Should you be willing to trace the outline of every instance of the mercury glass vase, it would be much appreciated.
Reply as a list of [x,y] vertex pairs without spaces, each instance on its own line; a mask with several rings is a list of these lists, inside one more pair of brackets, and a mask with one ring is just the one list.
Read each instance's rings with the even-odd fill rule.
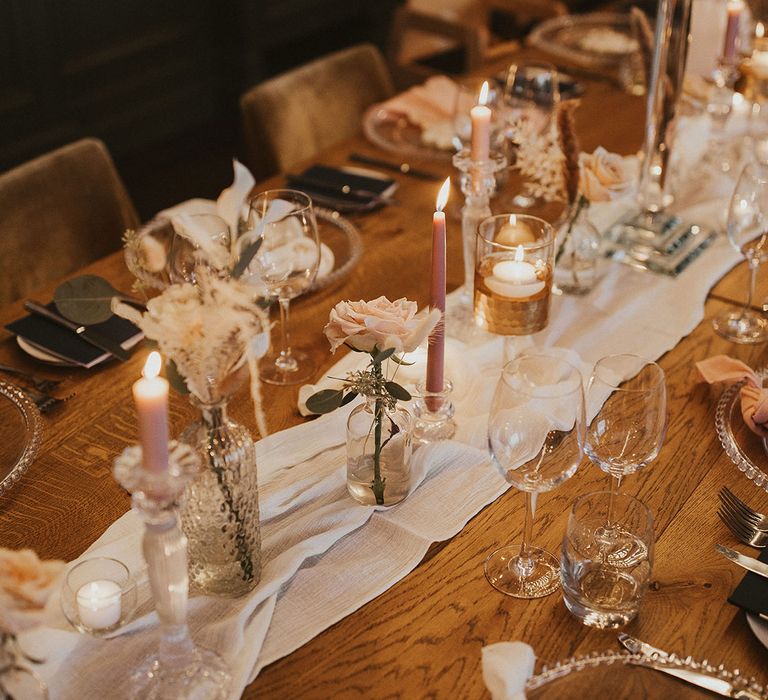
[[228,397],[209,403],[203,403],[196,399],[191,400],[200,412],[200,419],[188,426],[179,439],[196,449],[201,459],[202,467],[198,475],[187,485],[185,502],[182,514],[182,527],[189,541],[189,574],[192,588],[202,593],[225,596],[239,596],[253,589],[259,581],[261,570],[261,543],[255,446],[248,429],[227,417]]
[[347,422],[347,488],[352,497],[361,504],[391,506],[405,499],[411,487],[412,420],[408,411],[398,405],[393,409],[386,408],[384,400],[368,397],[365,403],[352,410]]

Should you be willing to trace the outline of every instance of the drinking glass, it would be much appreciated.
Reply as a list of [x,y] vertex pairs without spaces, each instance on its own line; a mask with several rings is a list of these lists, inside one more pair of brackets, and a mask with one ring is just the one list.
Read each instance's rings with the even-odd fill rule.
[[746,258],[750,272],[748,292],[746,301],[742,309],[735,311],[730,311],[718,316],[713,321],[713,326],[716,332],[731,341],[746,344],[762,343],[768,340],[768,318],[751,308],[759,266],[768,256],[768,163],[751,163],[746,165],[738,179],[735,190],[730,202],[727,221],[727,235],[731,245],[739,251]]
[[584,420],[584,397],[581,373],[554,352],[535,355],[523,355],[505,365],[497,385],[489,416],[488,441],[493,462],[507,481],[526,494],[526,509],[522,543],[499,548],[486,559],[484,567],[486,578],[496,589],[510,596],[529,599],[544,596],[556,591],[560,584],[558,559],[544,550],[531,545],[531,534],[538,494],[553,489],[574,474],[583,456]]
[[[512,146],[511,163],[514,167],[515,158],[514,154],[524,143],[529,142],[541,136],[550,128],[555,110],[560,100],[559,85],[556,68],[552,64],[545,62],[519,62],[509,66],[506,76],[503,96],[507,138]],[[517,193],[511,201],[512,205],[519,209],[529,209],[538,203],[539,198],[526,188],[522,192]]]
[[230,252],[231,240],[230,230],[226,221],[217,215],[197,213],[175,216],[171,223],[173,230],[169,254],[169,275],[173,283],[197,283],[198,270],[202,267],[215,272],[221,277],[229,274],[232,262],[232,257]]
[[[577,497],[570,510],[568,524],[561,551],[561,571],[564,602],[569,611],[586,625],[603,629],[613,629],[628,623],[636,616],[651,575],[654,539],[652,514],[642,502],[625,494],[614,496],[609,492],[602,491]],[[614,524],[621,532],[621,546],[607,549],[603,537],[603,527],[612,505],[615,509]]]
[[262,243],[249,268],[249,272],[260,281],[267,296],[280,302],[280,352],[267,356],[262,362],[260,377],[266,382],[278,385],[291,385],[305,382],[314,375],[315,365],[307,353],[291,348],[289,329],[289,313],[290,301],[309,288],[315,279],[320,259],[320,245],[316,221],[311,199],[306,194],[293,190],[284,189],[262,192],[251,199],[246,235],[248,241],[261,238]]
[[623,476],[634,473],[657,458],[665,437],[667,424],[666,386],[664,370],[656,363],[633,353],[605,356],[595,364],[588,386],[586,398],[589,423],[587,429],[584,449],[591,462],[609,475],[610,490],[604,530],[606,540],[615,540],[617,533],[613,518],[614,506]]

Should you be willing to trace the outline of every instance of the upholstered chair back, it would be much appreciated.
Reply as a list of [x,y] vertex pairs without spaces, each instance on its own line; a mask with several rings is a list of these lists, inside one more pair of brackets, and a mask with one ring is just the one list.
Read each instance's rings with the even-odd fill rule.
[[138,216],[105,146],[100,140],[87,138],[68,145],[30,161],[0,175],[0,303],[10,302],[119,248],[124,229],[139,225]]
[[247,161],[257,179],[289,170],[302,161],[359,131],[363,114],[369,106],[392,95],[393,89],[390,74],[378,49],[371,44],[362,44],[321,58],[255,86],[240,98],[244,135],[248,153]]

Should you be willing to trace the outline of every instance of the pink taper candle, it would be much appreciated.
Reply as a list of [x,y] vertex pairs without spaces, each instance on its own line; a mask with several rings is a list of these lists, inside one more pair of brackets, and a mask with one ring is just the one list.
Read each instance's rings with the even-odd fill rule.
[[490,141],[490,132],[491,112],[490,108],[485,105],[488,97],[488,84],[486,80],[482,86],[479,97],[478,104],[473,107],[470,111],[472,129],[471,148],[471,159],[474,161],[487,161],[489,157]]
[[736,53],[740,28],[741,15],[744,9],[744,3],[740,0],[729,0],[727,7],[727,22],[725,34],[723,53],[723,59],[726,64],[734,64],[736,57]]
[[[446,218],[443,209],[447,201],[450,187],[450,178],[447,178],[441,188],[437,197],[436,210],[433,215],[430,301],[431,308],[439,308],[444,316],[445,310],[446,284]],[[431,393],[438,393],[443,391],[444,383],[444,323],[442,319],[431,334],[428,349],[426,390]],[[433,410],[432,406],[428,403],[428,407]]]
[[168,424],[167,417],[169,386],[168,381],[159,376],[162,359],[158,352],[152,351],[148,357],[142,373],[143,377],[133,384],[133,394],[138,416],[140,441],[142,449],[143,466],[147,471],[162,472],[168,469]]

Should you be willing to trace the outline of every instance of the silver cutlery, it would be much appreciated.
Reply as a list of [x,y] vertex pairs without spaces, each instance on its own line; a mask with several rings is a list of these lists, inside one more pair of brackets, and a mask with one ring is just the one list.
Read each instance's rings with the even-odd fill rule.
[[41,414],[45,415],[51,412],[73,397],[74,393],[62,398],[51,395],[45,392],[27,388],[20,389],[34,402]]
[[719,494],[721,502],[728,505],[733,511],[740,515],[743,520],[751,525],[756,529],[768,532],[768,516],[756,511],[730,491],[727,487],[723,487]]
[[768,565],[753,558],[743,555],[736,551],[722,545],[718,544],[714,548],[721,554],[743,568],[766,578],[768,578]]
[[[629,651],[633,654],[642,654],[641,658],[632,661],[632,663],[670,675],[688,683],[729,698],[744,700],[760,700],[763,696],[747,688],[736,688],[731,681],[707,673],[673,664],[684,662],[662,650],[622,632],[618,637],[619,642]],[[707,666],[706,660],[702,665]]]
[[409,163],[405,162],[398,164],[377,158],[358,153],[352,153],[347,157],[350,161],[374,166],[391,171],[430,181],[441,181],[443,177],[434,173],[413,168]]
[[35,375],[14,367],[0,364],[0,373],[20,378],[39,391],[47,393],[56,389],[63,380],[59,380],[39,377]]

